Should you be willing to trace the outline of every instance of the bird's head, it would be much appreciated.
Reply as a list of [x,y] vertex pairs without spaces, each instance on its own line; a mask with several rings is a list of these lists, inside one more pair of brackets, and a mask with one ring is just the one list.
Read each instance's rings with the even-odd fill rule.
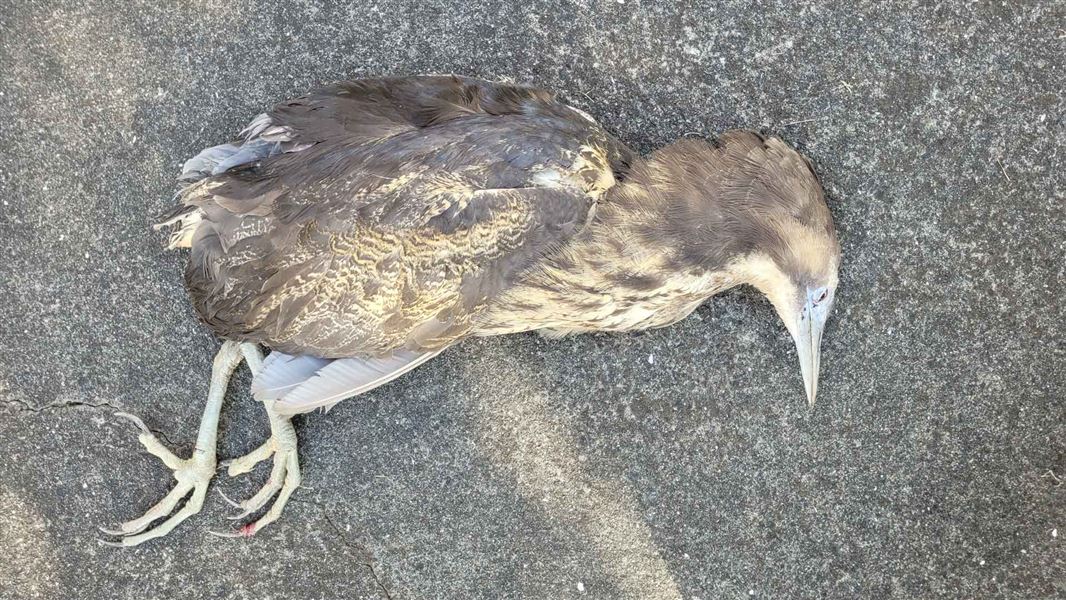
[[674,268],[680,271],[704,270],[711,273],[728,272],[730,284],[745,283],[753,285],[769,299],[795,341],[808,401],[813,405],[817,392],[822,334],[835,297],[840,255],[835,229],[822,188],[807,159],[778,138],[767,138],[748,131],[729,131],[713,143],[695,139],[682,139],[653,154],[642,176],[645,189],[652,189],[645,202],[662,202],[664,210],[650,212],[665,217],[646,228],[659,239],[668,239],[675,245],[677,258]]
[[[735,132],[726,136],[721,143],[729,155],[734,155],[733,184],[724,186],[731,190],[733,218],[746,223],[737,230],[749,240],[738,262],[749,283],[766,295],[794,340],[808,402],[813,406],[817,394],[820,365],[822,335],[836,295],[840,251],[832,218],[825,200],[824,191],[809,163],[802,155],[777,138],[763,139],[746,132]],[[746,191],[742,198],[738,193],[744,187]]]
[[747,281],[766,295],[794,340],[808,402],[813,406],[817,394],[820,363],[822,335],[835,298],[838,280],[839,249],[833,234],[813,230],[800,224],[791,224],[776,243],[781,246],[770,252],[757,251],[743,260],[741,268],[747,276]]

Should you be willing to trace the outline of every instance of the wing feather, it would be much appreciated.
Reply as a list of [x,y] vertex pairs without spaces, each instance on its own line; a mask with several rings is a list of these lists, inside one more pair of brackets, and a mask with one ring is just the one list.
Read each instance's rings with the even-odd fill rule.
[[418,352],[407,350],[397,350],[388,356],[380,358],[348,358],[332,360],[304,382],[281,397],[274,406],[280,415],[292,415],[308,412],[317,408],[328,409],[347,398],[367,392],[396,378],[429,360],[442,351]]
[[273,350],[264,360],[261,369],[252,382],[251,390],[254,397],[260,401],[269,401],[276,400],[298,387],[312,377],[320,370],[331,362],[327,359],[323,359],[307,355],[295,356]]
[[[195,307],[207,324],[224,337],[260,343],[289,354],[336,358],[383,355],[389,352],[433,353],[469,334],[482,308],[510,286],[518,274],[581,230],[596,200],[624,169],[632,153],[595,123],[540,89],[455,77],[414,77],[344,82],[282,104],[254,120],[235,143],[211,149],[189,166],[192,175],[206,177],[183,192],[178,224],[197,233],[181,232],[180,241],[191,240],[192,253],[185,277]],[[345,372],[363,385],[376,379],[371,361]],[[324,389],[325,379],[306,389],[329,399],[341,391]],[[435,325],[432,335],[423,330],[427,322]]]

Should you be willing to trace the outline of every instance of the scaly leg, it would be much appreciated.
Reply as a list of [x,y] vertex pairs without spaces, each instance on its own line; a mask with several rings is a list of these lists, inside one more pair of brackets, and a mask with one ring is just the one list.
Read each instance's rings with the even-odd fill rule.
[[[271,427],[271,438],[265,443],[246,455],[228,462],[228,475],[235,476],[248,472],[257,464],[273,456],[273,466],[270,477],[261,489],[250,498],[241,502],[235,502],[222,494],[223,499],[243,511],[231,519],[242,519],[262,508],[274,495],[278,495],[270,509],[259,519],[242,527],[234,533],[210,532],[223,537],[234,537],[251,536],[279,518],[292,493],[297,489],[301,481],[297,449],[297,435],[289,417],[277,414],[272,403],[266,403],[265,407]],[[263,359],[258,347],[246,344],[241,349],[253,375],[259,372]]]
[[[101,528],[105,533],[123,537],[117,542],[101,542],[112,546],[133,546],[154,538],[164,536],[184,520],[200,511],[205,497],[208,485],[215,472],[217,431],[220,411],[230,377],[241,361],[243,347],[252,345],[226,341],[216,355],[213,364],[211,383],[193,454],[189,459],[181,459],[167,449],[139,418],[126,413],[116,413],[117,416],[131,420],[141,431],[138,439],[148,452],[162,460],[173,472],[177,484],[162,500],[140,517],[123,523],[113,530]],[[183,507],[158,526],[144,531],[151,523],[170,514],[176,506],[191,490],[192,496]]]

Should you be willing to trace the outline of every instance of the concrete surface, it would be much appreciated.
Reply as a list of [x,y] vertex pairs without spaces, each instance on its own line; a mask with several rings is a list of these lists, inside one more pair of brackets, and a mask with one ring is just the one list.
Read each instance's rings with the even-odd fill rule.
[[[464,2],[253,3],[244,1],[139,3],[5,0],[0,9],[0,598],[177,598],[1046,598],[1066,596],[1066,467],[1064,306],[1063,67],[1066,13],[1053,2],[719,2],[704,4],[557,0],[475,5]],[[529,336],[473,341],[380,391],[299,423],[305,484],[281,521],[252,540],[221,540],[205,532],[229,526],[224,503],[212,492],[204,512],[161,541],[129,551],[98,547],[96,526],[140,514],[170,488],[169,475],[110,414],[118,408],[140,415],[183,453],[190,451],[217,341],[196,322],[180,286],[181,253],[166,253],[148,223],[166,206],[180,163],[200,148],[226,139],[261,109],[321,82],[364,75],[453,72],[543,84],[557,89],[643,152],[683,135],[741,126],[777,132],[810,153],[831,195],[845,254],[838,305],[825,342],[820,405],[807,411],[790,341],[766,302],[744,289],[716,298],[679,326],[638,335],[602,335],[552,342]],[[221,456],[232,456],[257,446],[267,429],[242,375],[223,415]],[[262,468],[249,477],[215,482],[232,495],[248,494],[267,476]]]

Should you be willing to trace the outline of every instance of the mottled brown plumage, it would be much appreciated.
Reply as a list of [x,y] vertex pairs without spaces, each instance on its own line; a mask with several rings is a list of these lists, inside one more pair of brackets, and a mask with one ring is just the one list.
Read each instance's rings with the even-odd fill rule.
[[[499,333],[547,327],[557,332],[606,330],[619,331],[665,326],[685,317],[711,295],[741,283],[749,283],[745,260],[762,253],[805,282],[824,276],[823,265],[809,263],[791,247],[790,225],[809,228],[835,245],[833,226],[820,187],[807,161],[777,138],[766,139],[752,132],[734,131],[723,135],[715,144],[693,139],[682,140],[635,161],[621,182],[606,193],[585,230],[522,274],[489,308],[480,331]],[[509,322],[522,325],[508,329]]]
[[[464,337],[538,330],[553,336],[590,331],[623,331],[668,325],[686,316],[713,294],[735,285],[752,284],[769,298],[795,340],[808,400],[816,398],[821,336],[837,284],[839,249],[823,192],[808,162],[781,140],[743,131],[726,132],[713,143],[686,138],[641,158],[584,114],[541,89],[456,77],[412,77],[347,82],[324,88],[256,117],[234,142],[206,149],[184,165],[179,205],[162,224],[175,226],[170,246],[192,248],[185,279],[197,313],[226,341],[218,353],[195,452],[185,461],[171,454],[137,418],[142,444],[174,470],[177,487],[144,515],[109,531],[131,546],[164,534],[200,508],[216,466],[215,439],[221,403],[231,372],[243,359],[253,371],[253,394],[265,404],[272,436],[263,446],[229,464],[231,476],[249,471],[256,463],[274,457],[272,475],[260,492],[237,505],[247,517],[278,495],[263,517],[230,535],[250,535],[276,519],[300,481],[295,432],[289,416],[356,396],[411,370]],[[157,527],[145,530],[191,492],[190,501]],[[275,349],[264,361],[257,344]]]
[[435,350],[477,329],[476,317],[531,264],[565,243],[586,223],[590,208],[625,167],[630,151],[594,123],[541,90],[447,77],[360,81],[340,84],[284,104],[253,125],[241,141],[246,145],[270,140],[266,155],[193,184],[181,197],[197,218],[186,280],[196,308],[207,323],[224,337],[258,342],[286,352],[334,358],[385,354],[399,348]]
[[323,88],[257,117],[234,143],[208,149],[185,165],[182,205],[166,222],[179,224],[173,244],[193,249],[185,276],[194,305],[204,321],[225,338],[259,343],[290,355],[323,358],[388,359],[400,350],[414,357],[434,353],[467,336],[541,330],[550,335],[587,331],[621,331],[663,326],[683,318],[713,293],[745,282],[759,286],[781,312],[793,309],[786,287],[833,289],[838,253],[832,221],[810,163],[780,140],[744,131],[727,132],[714,143],[684,138],[641,159],[591,119],[545,90],[457,77],[412,77],[347,82]]

